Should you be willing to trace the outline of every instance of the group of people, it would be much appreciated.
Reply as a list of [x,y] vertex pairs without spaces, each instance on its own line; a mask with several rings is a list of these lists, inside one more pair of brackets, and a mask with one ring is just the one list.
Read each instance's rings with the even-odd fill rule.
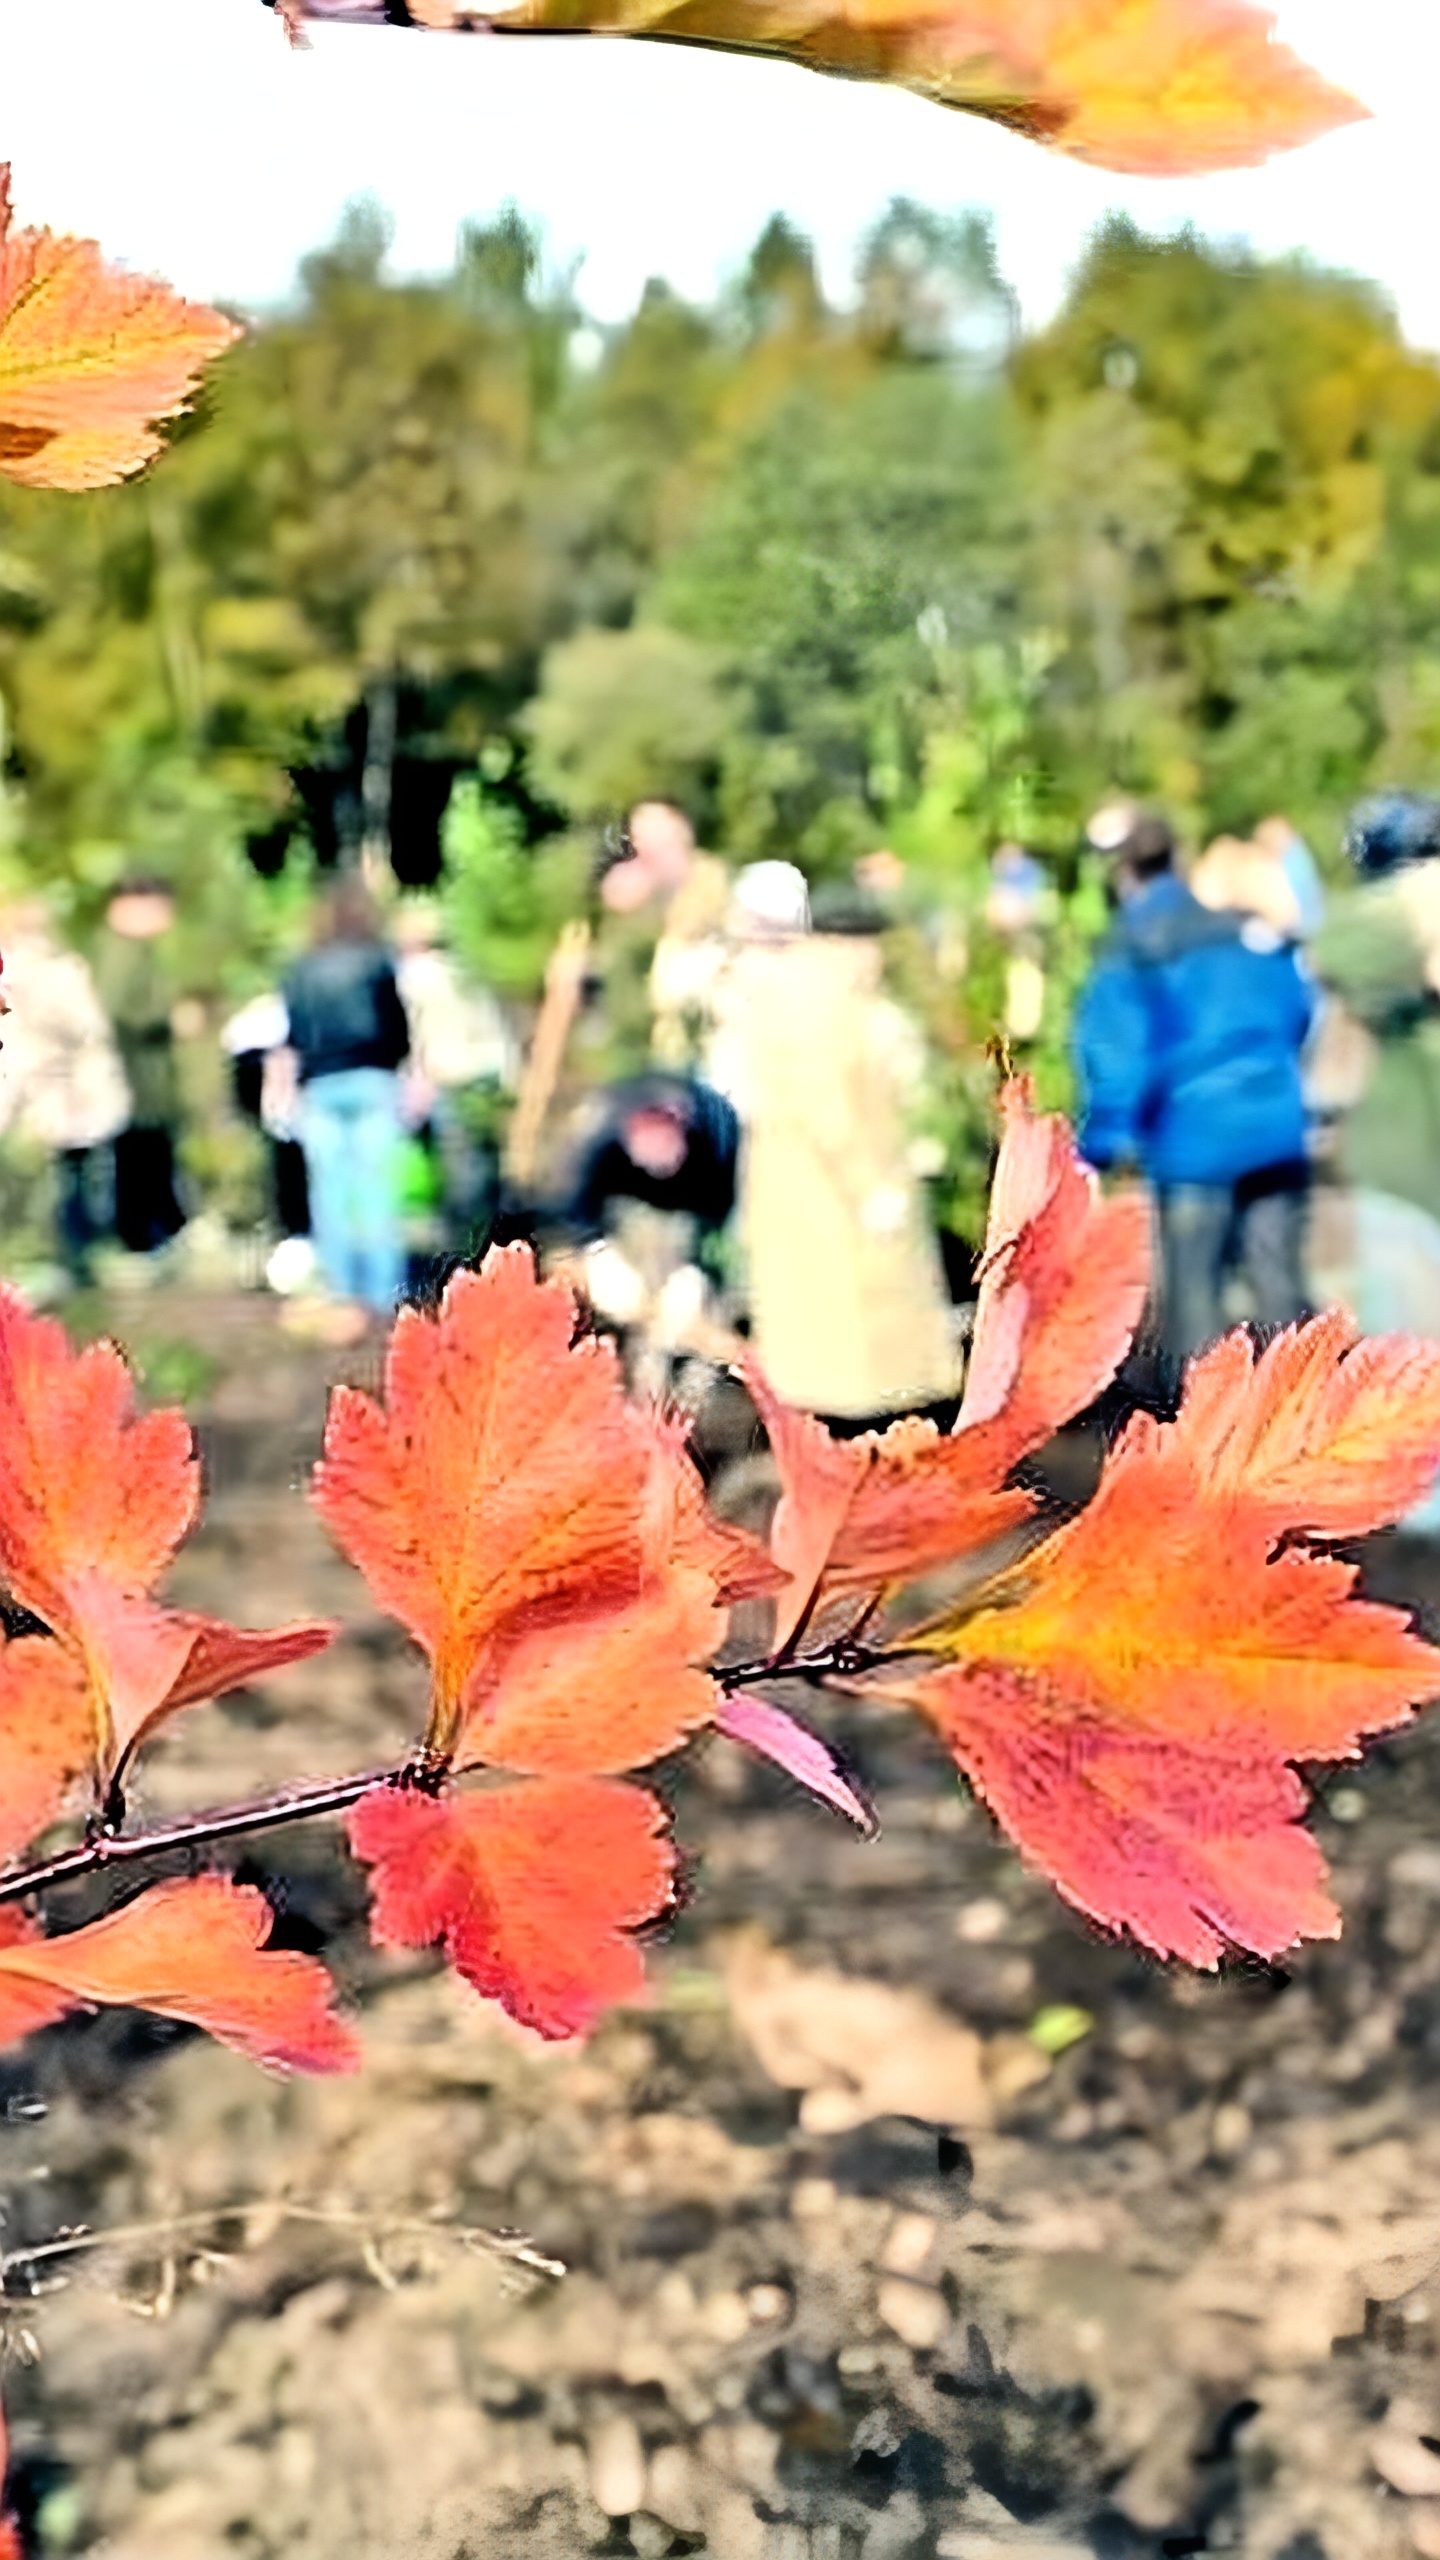
[[[884,984],[884,953],[899,868],[888,854],[813,892],[792,864],[760,861],[733,873],[699,847],[685,812],[658,799],[635,807],[597,863],[591,913],[561,936],[529,1040],[444,949],[434,902],[410,898],[383,915],[358,875],[340,874],[318,895],[308,949],[226,1028],[237,1102],[265,1131],[283,1272],[313,1272],[338,1333],[387,1320],[406,1287],[406,1152],[423,1151],[440,1214],[430,1244],[466,1255],[493,1233],[526,1233],[573,1273],[601,1316],[661,1346],[734,1354],[737,1315],[780,1395],[845,1430],[902,1410],[946,1413],[961,1385],[960,1330],[933,1226],[913,1106],[926,1069],[921,1039]],[[1345,1295],[1364,1328],[1440,1332],[1440,803],[1396,793],[1362,805],[1349,829],[1356,885],[1326,898],[1310,851],[1283,819],[1214,843],[1188,868],[1164,818],[1122,803],[1091,821],[1112,915],[1079,997],[1072,1032],[1081,1150],[1103,1178],[1149,1185],[1160,1239],[1160,1322],[1169,1377],[1240,1314],[1268,1329],[1298,1319],[1316,1296]],[[91,967],[59,944],[37,899],[0,912],[8,1004],[0,1124],[51,1153],[60,1258],[82,1280],[102,1239],[163,1256],[184,1222],[169,890],[136,877],[113,895]],[[1013,963],[1005,1001],[1018,1038],[1035,1008],[1049,882],[1033,856],[1005,847],[993,867],[991,906]],[[504,1181],[496,1139],[500,1116],[510,1120]]]
[[165,949],[176,913],[170,889],[158,880],[137,875],[119,885],[108,904],[92,967],[58,940],[45,902],[37,897],[12,901],[0,914],[7,1003],[4,1074],[0,1079],[0,1131],[50,1158],[54,1171],[56,1244],[65,1273],[75,1283],[90,1279],[96,1246],[112,1238],[131,1254],[152,1255],[167,1247],[186,1221],[177,1190],[176,1137],[181,1113],[176,1052],[176,996]]
[[549,997],[570,1014],[567,1052],[580,1063],[614,1030],[613,977],[645,990],[649,1054],[578,1102],[547,1212],[598,1310],[618,1323],[645,1323],[664,1346],[717,1344],[702,1320],[706,1274],[725,1264],[724,1301],[743,1306],[752,1348],[780,1395],[845,1428],[890,1412],[951,1407],[960,1387],[961,1351],[909,1118],[924,1061],[913,1025],[883,989],[884,907],[859,883],[811,896],[802,872],[785,861],[757,861],[734,876],[697,848],[688,818],[669,802],[638,806],[599,870],[600,926],[591,944],[570,952]]
[[[441,946],[434,906],[412,900],[387,938],[376,904],[358,877],[345,874],[317,897],[310,944],[278,987],[253,999],[224,1027],[235,1105],[267,1138],[271,1220],[281,1233],[276,1278],[315,1276],[323,1286],[337,1339],[391,1315],[407,1280],[403,1218],[407,1144],[431,1161],[438,1223],[463,1248],[483,1225],[490,1199],[490,1158],[467,1101],[514,1082],[514,1040],[495,1003],[464,983]],[[51,1165],[55,1251],[63,1278],[80,1287],[95,1279],[97,1254],[107,1245],[162,1268],[185,1227],[192,1188],[182,1169],[181,1036],[204,1025],[201,1010],[178,993],[169,944],[177,915],[172,889],[157,879],[134,877],[115,890],[89,961],[61,941],[42,898],[17,899],[0,911],[6,1017],[0,1091],[0,1136]]]
[[1268,1329],[1298,1319],[1317,1298],[1343,1297],[1363,1330],[1440,1333],[1440,801],[1394,792],[1361,804],[1346,833],[1354,884],[1325,897],[1309,849],[1282,819],[1267,820],[1247,843],[1223,837],[1182,877],[1174,836],[1161,819],[1128,810],[1097,826],[1110,857],[1113,924],[1080,998],[1074,1033],[1083,1151],[1105,1173],[1141,1173],[1153,1189],[1162,1251],[1162,1325],[1172,1374],[1240,1311]]

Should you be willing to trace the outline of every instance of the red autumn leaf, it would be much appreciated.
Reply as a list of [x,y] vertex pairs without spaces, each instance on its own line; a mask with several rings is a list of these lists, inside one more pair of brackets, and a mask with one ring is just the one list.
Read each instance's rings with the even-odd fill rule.
[[[0,2507],[0,2560],[24,2560],[18,2525],[12,2513]],[[3,2497],[4,2483],[9,2460],[8,2437],[3,2410],[0,2408],[0,2497]]]
[[69,1995],[46,1981],[28,1979],[20,1972],[4,1970],[9,1955],[44,1943],[40,1928],[15,1904],[0,1906],[0,2047],[58,2021],[75,2005]]
[[323,1966],[309,1956],[265,1947],[273,1916],[262,1892],[214,1876],[161,1882],[120,1910],[63,1936],[47,1939],[2,1911],[9,1932],[0,1931],[0,2044],[79,2006],[123,2003],[196,2025],[264,2065],[329,2073],[359,2066],[356,2037],[331,2009],[333,1986]]
[[22,1637],[0,1645],[0,1863],[13,1858],[65,1810],[76,1783],[92,1771],[95,1757],[95,1728],[88,1684],[76,1660],[49,1637]]
[[[903,85],[943,105],[972,111],[1103,168],[1162,175],[1249,165],[1355,118],[1364,111],[1273,39],[1273,15],[1243,0],[948,0],[813,0],[803,12],[766,0],[567,0],[519,0],[499,9],[476,0],[410,0],[410,20],[425,27],[503,33],[553,32],[643,36],[780,56],[815,70]],[[387,0],[280,0],[280,14],[297,41],[306,19],[385,23]]]
[[1008,1466],[1004,1450],[992,1439],[943,1434],[929,1421],[907,1417],[885,1430],[836,1443],[821,1425],[780,1405],[762,1376],[751,1366],[745,1380],[766,1428],[782,1484],[771,1532],[772,1555],[790,1578],[777,1608],[776,1643],[787,1646],[802,1623],[810,1624],[821,1602],[873,1593],[990,1545],[1033,1510],[1029,1492],[1001,1489]]
[[711,1691],[697,1671],[723,1632],[718,1588],[732,1579],[733,1539],[708,1539],[698,1524],[697,1480],[672,1426],[626,1399],[611,1346],[575,1336],[576,1304],[563,1283],[539,1281],[527,1247],[491,1250],[480,1271],[455,1274],[434,1318],[403,1308],[387,1355],[384,1406],[348,1387],[335,1391],[312,1498],[340,1546],[359,1565],[377,1599],[417,1637],[434,1664],[430,1749],[526,1768],[614,1770],[650,1759],[680,1742],[710,1712]]
[[413,1790],[381,1786],[362,1798],[348,1817],[354,1855],[373,1870],[371,1927],[378,1946],[439,1949],[484,1998],[499,2001],[513,2018],[553,2040],[586,2033],[606,2006],[640,1997],[644,1982],[642,1958],[630,1932],[664,1913],[672,1893],[675,1858],[663,1834],[664,1810],[648,1792],[611,1779],[573,1778],[525,1781],[493,1791],[432,1797]]
[[[1362,1738],[1404,1721],[1414,1703],[1440,1690],[1440,1659],[1397,1612],[1354,1597],[1354,1567],[1295,1547],[1273,1552],[1281,1518],[1372,1516],[1388,1467],[1378,1373],[1401,1374],[1419,1346],[1376,1346],[1347,1386],[1342,1353],[1349,1331],[1327,1320],[1251,1365],[1228,1346],[1201,1364],[1196,1403],[1171,1426],[1137,1415],[1109,1460],[1092,1505],[1006,1575],[978,1614],[922,1638],[944,1667],[882,1675],[879,1686],[927,1716],[1017,1844],[1082,1911],[1164,1953],[1212,1964],[1226,1942],[1272,1957],[1300,1936],[1334,1934],[1318,1850],[1297,1825],[1305,1799],[1291,1762],[1355,1757]],[[1223,1374],[1231,1397],[1228,1430],[1213,1392]]]
[[76,1352],[58,1321],[32,1313],[14,1291],[0,1290],[0,1578],[12,1594],[82,1658],[88,1675],[94,1731],[91,1758],[102,1782],[160,1716],[320,1649],[335,1631],[322,1621],[256,1633],[162,1606],[149,1595],[194,1519],[199,1499],[199,1473],[190,1426],[178,1409],[136,1414],[132,1375],[117,1348],[103,1341]]
[[745,1382],[763,1422],[780,1481],[780,1498],[771,1525],[771,1552],[789,1579],[777,1602],[775,1636],[776,1646],[787,1647],[814,1607],[830,1552],[871,1460],[864,1440],[838,1441],[815,1419],[782,1404],[757,1366],[750,1362],[745,1369]]
[[162,1614],[185,1643],[178,1671],[146,1722],[150,1724],[188,1705],[217,1698],[326,1649],[339,1630],[334,1621],[302,1621],[264,1630],[245,1629],[198,1613],[168,1610]]
[[0,168],[0,474],[33,487],[81,491],[111,484],[140,469],[161,447],[152,423],[186,409],[203,366],[239,336],[237,326],[207,306],[185,302],[164,284],[130,275],[107,262],[96,242],[12,227],[8,163]]
[[1030,1079],[1010,1079],[999,1096],[1003,1136],[990,1199],[973,1340],[956,1434],[992,1427],[1006,1448],[1008,1464],[1039,1447],[1066,1421],[1089,1405],[1116,1374],[1139,1324],[1150,1280],[1150,1232],[1148,1204],[1137,1190],[1106,1198],[1077,1154],[1070,1126],[1060,1115],[1035,1113]]
[[1016,1526],[1034,1506],[1026,1492],[1001,1490],[1012,1466],[1092,1401],[1117,1370],[1140,1319],[1149,1279],[1149,1216],[1138,1194],[1106,1198],[1078,1159],[1069,1127],[1058,1115],[1035,1115],[1030,1081],[1015,1078],[1001,1095],[1003,1133],[988,1221],[974,1338],[962,1407],[952,1434],[913,1417],[851,1441],[837,1442],[814,1420],[786,1410],[754,1369],[746,1373],[775,1454],[782,1490],[771,1534],[773,1556],[792,1578],[777,1611],[777,1642],[785,1644],[819,1599],[872,1592],[973,1554]]

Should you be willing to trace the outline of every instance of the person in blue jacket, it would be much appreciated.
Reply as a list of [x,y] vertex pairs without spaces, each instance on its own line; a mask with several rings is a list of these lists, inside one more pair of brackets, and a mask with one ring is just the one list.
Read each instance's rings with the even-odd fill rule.
[[1296,947],[1256,916],[1203,907],[1175,871],[1176,839],[1164,820],[1141,816],[1115,850],[1113,926],[1081,994],[1075,1029],[1081,1151],[1097,1169],[1138,1168],[1155,1189],[1162,1238],[1165,1350],[1178,1365],[1225,1329],[1222,1288],[1227,1267],[1238,1262],[1249,1284],[1257,1322],[1270,1329],[1298,1319],[1307,1311],[1303,1261],[1309,1171],[1300,1057],[1312,1017],[1313,993]]

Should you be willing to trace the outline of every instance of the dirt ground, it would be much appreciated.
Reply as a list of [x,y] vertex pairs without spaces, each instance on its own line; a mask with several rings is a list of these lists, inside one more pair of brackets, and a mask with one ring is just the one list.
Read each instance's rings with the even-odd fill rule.
[[[241,1869],[273,1886],[289,1944],[327,1948],[365,2024],[364,2072],[332,2084],[273,2080],[204,2041],[125,2014],[69,2023],[0,2058],[0,2190],[10,2251],[78,2224],[119,2235],[103,2251],[9,2267],[5,2293],[16,2491],[34,2551],[143,2560],[561,2560],[706,2551],[715,2560],[1141,2560],[1212,2551],[1275,2560],[1440,2560],[1440,1716],[1321,1782],[1317,1820],[1347,1919],[1341,1943],[1199,1979],[1096,1939],[1018,1862],[911,1722],[849,1706],[837,1729],[884,1815],[870,1844],[718,1741],[697,1752],[669,1786],[693,1865],[690,1903],[654,1953],[652,2005],[612,2019],[584,2048],[544,2049],[427,1966],[377,1958],[365,1944],[358,1881],[323,1824],[259,1841]],[[406,1743],[422,1687],[416,1662],[306,1513],[301,1490],[323,1415],[323,1359],[284,1343],[261,1300],[140,1310],[127,1327],[168,1387],[187,1337],[219,1357],[199,1411],[211,1491],[207,1524],[176,1576],[177,1595],[260,1623],[319,1608],[347,1621],[331,1653],[181,1722],[146,1762],[143,1807],[152,1814],[395,1755]],[[1440,1613],[1440,1555],[1392,1537],[1366,1554],[1372,1588]],[[486,2239],[519,2231],[565,2272],[539,2274]]]

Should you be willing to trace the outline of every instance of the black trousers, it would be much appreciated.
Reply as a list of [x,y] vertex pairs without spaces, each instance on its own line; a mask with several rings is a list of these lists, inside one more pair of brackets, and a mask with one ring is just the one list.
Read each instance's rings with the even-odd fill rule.
[[115,1229],[119,1242],[132,1253],[150,1253],[169,1241],[185,1223],[185,1214],[176,1196],[174,1137],[169,1127],[136,1123],[121,1132],[115,1142]]

